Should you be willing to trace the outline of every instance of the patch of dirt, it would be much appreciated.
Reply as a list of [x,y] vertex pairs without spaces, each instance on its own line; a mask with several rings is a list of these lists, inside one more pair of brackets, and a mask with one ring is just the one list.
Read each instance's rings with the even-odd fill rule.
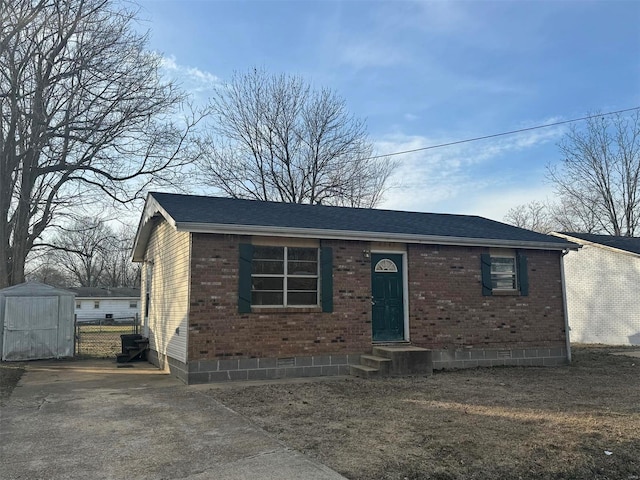
[[607,479],[639,480],[640,473],[640,358],[610,355],[616,348],[583,346],[573,348],[573,363],[563,367],[505,367],[439,372],[430,377],[396,378],[369,380],[354,378],[304,383],[274,383],[257,386],[237,384],[211,389],[211,395],[260,426],[288,445],[314,457],[353,480],[387,479],[391,480],[432,479]]
[[16,363],[0,362],[0,406],[4,406],[24,372],[24,364],[20,363]]

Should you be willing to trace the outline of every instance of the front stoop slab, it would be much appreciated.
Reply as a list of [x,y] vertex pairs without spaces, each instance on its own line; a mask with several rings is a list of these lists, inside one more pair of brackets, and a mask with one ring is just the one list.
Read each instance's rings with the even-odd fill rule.
[[372,378],[380,376],[380,372],[378,368],[371,367],[364,365],[350,365],[350,375],[363,378]]
[[350,368],[350,373],[355,376],[370,378],[376,376],[432,375],[433,371],[433,367],[432,354],[431,350],[409,345],[403,345],[401,346],[374,346],[372,355],[361,355],[361,365],[352,365]]
[[365,354],[360,356],[360,364],[364,366],[375,368],[379,371],[381,375],[389,375],[391,371],[392,367],[392,360],[386,357],[374,355],[369,355]]
[[390,375],[414,375],[418,374],[425,375],[431,375],[433,372],[432,351],[419,347],[407,345],[408,346],[377,346],[373,348],[373,354],[379,356],[391,359],[392,363]]

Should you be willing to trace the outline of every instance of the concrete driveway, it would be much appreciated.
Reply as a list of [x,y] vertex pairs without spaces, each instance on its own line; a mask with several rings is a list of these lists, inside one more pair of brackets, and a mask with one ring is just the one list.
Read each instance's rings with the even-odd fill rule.
[[186,386],[147,363],[134,363],[132,368],[120,368],[112,361],[48,361],[28,363],[26,372],[7,403],[0,412],[0,478],[5,479],[188,479],[291,479],[334,480],[345,479],[329,468],[287,447],[214,399],[215,390]]

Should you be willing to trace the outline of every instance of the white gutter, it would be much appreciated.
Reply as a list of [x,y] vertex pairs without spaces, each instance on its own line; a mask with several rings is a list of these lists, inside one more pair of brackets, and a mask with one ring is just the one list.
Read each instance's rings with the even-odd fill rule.
[[563,301],[564,318],[566,343],[567,355],[568,362],[571,363],[571,353],[570,334],[570,330],[568,312],[568,302],[566,292],[565,270],[564,267],[564,256],[570,252],[565,250],[562,254],[560,259],[561,263],[560,265],[561,273],[561,281]]

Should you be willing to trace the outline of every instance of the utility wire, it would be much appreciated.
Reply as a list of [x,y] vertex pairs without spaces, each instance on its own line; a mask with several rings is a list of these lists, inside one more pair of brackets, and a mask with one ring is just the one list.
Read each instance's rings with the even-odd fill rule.
[[529,131],[581,121],[597,117],[603,117],[627,112],[636,110],[640,110],[640,106],[601,114],[596,114],[574,119],[562,121],[541,125],[510,131],[473,138],[434,145],[409,150],[394,152],[386,154],[369,157],[369,159],[375,159],[406,154],[411,153],[450,146],[465,143],[503,136]]

